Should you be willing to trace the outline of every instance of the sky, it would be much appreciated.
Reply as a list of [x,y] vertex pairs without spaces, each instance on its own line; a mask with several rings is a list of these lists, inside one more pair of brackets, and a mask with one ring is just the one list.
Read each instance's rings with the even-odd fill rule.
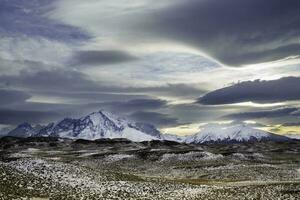
[[203,126],[209,123],[246,123],[258,128],[282,134],[295,134],[300,132],[300,2],[296,0],[164,0],[157,1],[145,0],[0,0],[0,126],[14,126],[25,121],[34,124],[45,124],[67,117],[80,117],[97,110],[106,110],[135,121],[151,123],[158,127],[162,132],[182,135],[195,133]]

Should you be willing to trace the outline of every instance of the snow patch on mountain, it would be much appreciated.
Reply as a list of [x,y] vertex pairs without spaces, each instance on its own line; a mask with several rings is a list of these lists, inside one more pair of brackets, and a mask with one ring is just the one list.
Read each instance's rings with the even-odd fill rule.
[[142,123],[138,123],[125,119],[104,111],[97,112],[94,112],[78,119],[66,118],[55,123],[50,123],[44,127],[37,125],[36,127],[26,123],[21,124],[13,130],[8,133],[9,136],[22,137],[55,137],[75,139],[95,140],[97,139],[108,138],[112,139],[117,138],[122,138],[137,142],[156,140],[160,140],[175,141],[181,143],[194,143],[198,144],[220,142],[238,142],[261,141],[267,140],[276,141],[280,141],[289,140],[289,138],[284,136],[278,135],[254,128],[245,124],[238,124],[224,125],[212,124],[204,126],[199,133],[187,136],[183,136],[168,134],[161,134],[153,125]]
[[0,126],[0,137],[7,136],[7,134],[14,128],[7,126]]
[[164,154],[161,159],[160,161],[163,162],[167,162],[165,161],[172,162],[177,161],[175,162],[182,161],[188,162],[195,161],[199,161],[204,160],[202,161],[215,160],[221,159],[224,157],[220,154],[214,154],[209,152],[203,151],[205,152],[192,152],[181,154]]
[[137,142],[153,140],[160,140],[161,138],[160,133],[154,126],[146,124],[132,122],[114,115],[110,113],[103,111],[95,112],[88,115],[78,119],[66,118],[56,123],[51,123],[44,127],[39,130],[37,130],[27,123],[22,124],[17,127],[14,131],[10,132],[10,136],[25,137],[39,136],[42,137],[57,137],[75,139],[79,139],[94,140],[104,138],[124,138],[133,141]]
[[37,125],[33,127],[31,124],[27,123],[23,123],[19,125],[14,129],[12,130],[6,135],[10,136],[19,137],[30,137],[35,135],[42,127],[43,126]]
[[296,139],[300,140],[300,134],[287,134],[283,135],[285,136],[292,139]]
[[217,125],[213,124],[215,125],[208,125],[202,128],[200,132],[193,135],[187,136],[185,142],[188,143],[199,143],[222,142],[242,142],[257,141],[270,140],[275,141],[288,140],[288,138],[283,136],[278,135],[261,130],[253,128],[247,125],[243,124],[227,126],[221,125]]

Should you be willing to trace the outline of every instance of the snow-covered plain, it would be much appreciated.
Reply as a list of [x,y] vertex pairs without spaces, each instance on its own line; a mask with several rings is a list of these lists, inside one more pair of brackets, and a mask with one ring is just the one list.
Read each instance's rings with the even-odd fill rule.
[[141,200],[139,199],[194,200],[205,199],[212,200],[221,198],[228,199],[261,199],[262,195],[266,199],[299,199],[300,173],[299,142],[268,142],[224,144],[205,144],[201,145],[187,144],[159,141],[138,143],[134,142],[125,142],[121,140],[83,141],[78,141],[44,138],[37,138],[25,139],[13,138],[8,140],[4,138],[5,144],[0,140],[0,199],[30,199],[37,198],[58,200],[65,199],[105,199],[109,200],[122,199]]

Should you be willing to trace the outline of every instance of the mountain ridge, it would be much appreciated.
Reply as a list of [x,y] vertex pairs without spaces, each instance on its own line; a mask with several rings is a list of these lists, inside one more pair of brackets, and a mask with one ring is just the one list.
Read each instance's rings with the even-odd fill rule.
[[50,123],[39,130],[37,130],[28,123],[23,123],[18,126],[7,135],[12,136],[21,136],[20,133],[23,133],[23,137],[57,137],[75,139],[81,139],[94,140],[104,138],[124,138],[139,142],[147,140],[153,140],[160,139],[160,133],[154,126],[146,124],[132,122],[116,116],[110,113],[100,110],[100,111],[91,113],[85,116],[78,119],[69,118],[65,118],[62,120],[55,123]]
[[68,117],[56,122],[52,122],[45,126],[38,125],[34,126],[26,122],[19,125],[14,129],[8,133],[8,136],[25,137],[56,137],[74,139],[94,140],[106,138],[112,139],[117,138],[122,138],[137,142],[156,140],[175,141],[175,142],[191,144],[216,143],[241,142],[262,141],[266,140],[279,141],[291,140],[290,138],[254,128],[244,124],[232,125],[220,125],[216,124],[204,126],[199,132],[192,135],[182,136],[171,134],[162,134],[154,125],[132,121],[112,114],[101,109],[100,111],[91,113],[78,119]]

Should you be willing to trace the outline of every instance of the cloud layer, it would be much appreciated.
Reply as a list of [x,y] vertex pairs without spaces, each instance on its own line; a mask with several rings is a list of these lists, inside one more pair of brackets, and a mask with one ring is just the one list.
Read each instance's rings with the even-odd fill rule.
[[43,37],[56,40],[65,41],[71,41],[84,40],[89,38],[88,34],[82,31],[80,28],[71,26],[66,24],[59,23],[46,17],[45,13],[53,9],[53,3],[56,1],[46,0],[35,1],[17,0],[2,0],[0,3],[0,31],[1,35],[10,36],[19,34],[23,35],[39,37]]
[[163,36],[177,40],[200,49],[216,59],[229,66],[240,66],[257,63],[273,61],[300,54],[299,33],[299,22],[300,2],[293,0],[282,1],[282,0],[265,1],[255,0],[245,0],[241,1],[235,0],[226,0],[222,1],[216,0],[190,0],[165,8],[163,11],[156,13],[154,20],[149,22],[149,31],[153,30],[157,33],[156,37]]
[[14,124],[26,121],[30,123],[46,123],[66,116],[79,117],[96,110],[104,109],[134,120],[151,123],[163,129],[178,132],[182,127],[196,129],[202,123],[253,120],[266,125],[298,122],[300,102],[300,41],[300,2],[296,0],[275,0],[271,1],[251,0],[161,0],[154,3],[153,0],[34,0],[1,0],[0,5],[0,124]]
[[137,58],[125,52],[114,50],[109,50],[95,51],[89,50],[91,51],[80,51],[75,53],[72,64],[77,65],[100,65],[117,64],[119,63],[133,61],[137,59]]
[[17,103],[22,103],[24,102],[32,96],[24,92],[15,90],[6,90],[0,89],[0,107],[6,105]]
[[259,111],[245,112],[230,114],[222,117],[225,119],[244,120],[257,119],[264,118],[268,119],[270,118],[274,118],[292,116],[297,116],[296,112],[298,111],[298,108],[279,108],[281,109],[265,110]]
[[206,94],[198,100],[199,103],[207,105],[211,105],[230,104],[234,103],[247,102],[249,101],[259,103],[270,103],[286,101],[293,100],[300,100],[300,77],[286,77],[281,79],[266,81],[260,80],[240,82],[240,83],[213,91]]

